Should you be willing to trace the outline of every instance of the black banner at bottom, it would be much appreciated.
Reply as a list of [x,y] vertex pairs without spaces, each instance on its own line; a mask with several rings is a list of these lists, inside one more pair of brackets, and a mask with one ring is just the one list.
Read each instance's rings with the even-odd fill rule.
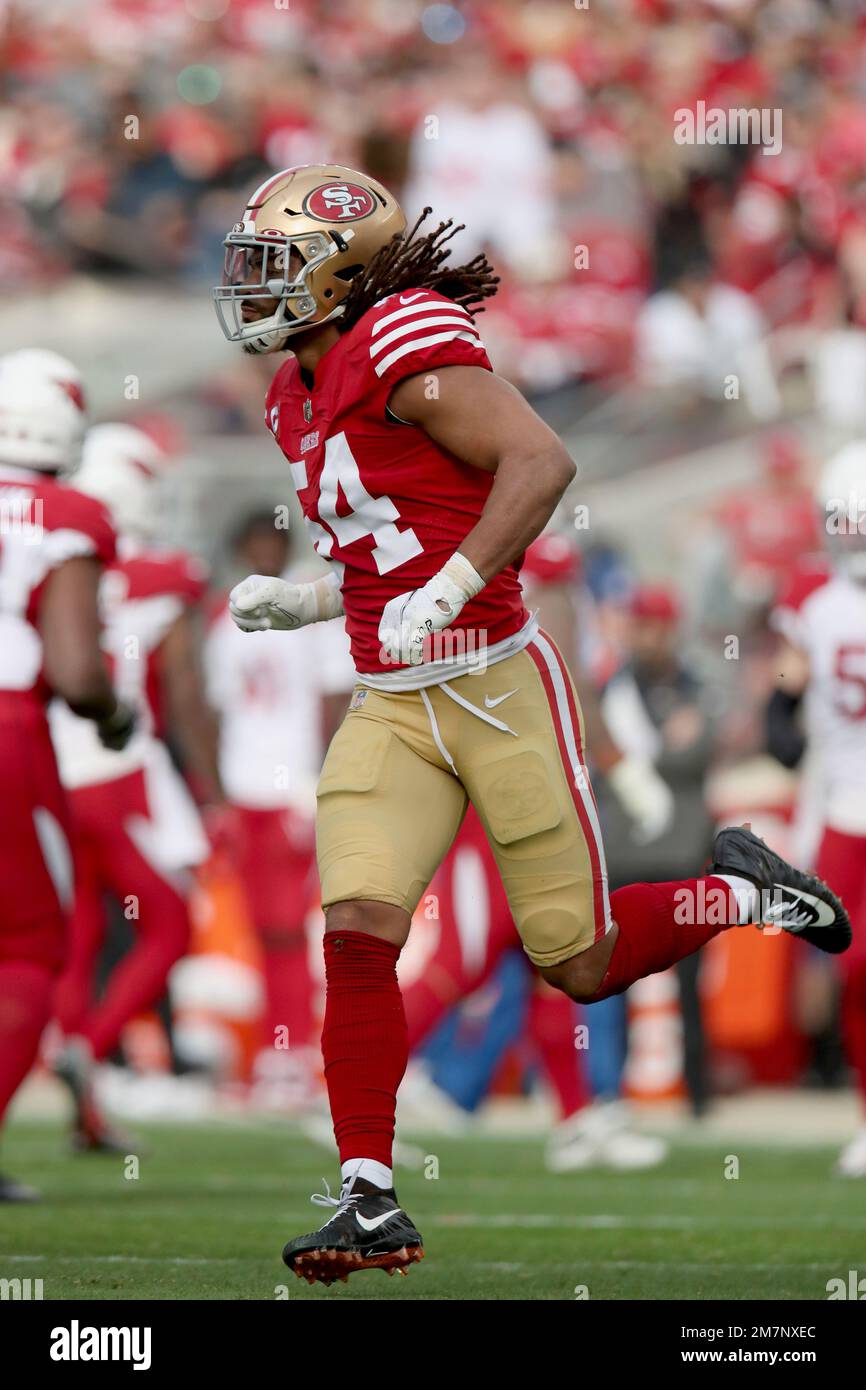
[[[479,1301],[468,1314],[465,1300],[423,1300],[410,1318],[380,1306],[372,1316],[358,1302],[322,1297],[319,1311],[311,1302],[51,1302],[4,1300],[0,1305],[0,1329],[6,1364],[20,1373],[63,1378],[77,1373],[98,1377],[101,1369],[143,1376],[179,1373],[261,1376],[274,1374],[286,1379],[321,1375],[323,1358],[330,1376],[356,1378],[375,1347],[377,1374],[391,1364],[395,1375],[416,1374],[419,1362],[429,1374],[442,1354],[451,1374],[476,1362],[489,1380],[499,1354],[538,1358],[541,1375],[555,1346],[561,1375],[563,1357],[572,1358],[576,1376],[588,1356],[596,1365],[600,1358],[618,1373],[664,1374],[673,1368],[761,1366],[769,1370],[801,1365],[821,1372],[856,1365],[866,1327],[866,1312],[858,1295],[821,1302],[722,1302],[576,1301],[568,1305],[525,1301],[508,1337],[498,1319],[491,1340]],[[458,1343],[441,1339],[452,1313],[462,1335]]]

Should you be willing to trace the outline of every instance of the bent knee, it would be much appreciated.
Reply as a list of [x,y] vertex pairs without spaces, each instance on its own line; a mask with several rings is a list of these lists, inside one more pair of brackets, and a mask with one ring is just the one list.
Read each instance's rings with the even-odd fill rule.
[[355,899],[333,903],[326,910],[326,931],[362,932],[382,938],[402,947],[408,937],[411,919],[407,911],[395,905],[372,900]]
[[548,984],[565,994],[576,1003],[592,1003],[604,979],[604,970],[580,965],[581,957],[574,957],[556,966],[541,968],[539,972]]
[[617,934],[615,930],[585,950],[555,965],[539,968],[539,972],[548,983],[564,993],[577,1003],[591,1003],[597,999],[607,973]]

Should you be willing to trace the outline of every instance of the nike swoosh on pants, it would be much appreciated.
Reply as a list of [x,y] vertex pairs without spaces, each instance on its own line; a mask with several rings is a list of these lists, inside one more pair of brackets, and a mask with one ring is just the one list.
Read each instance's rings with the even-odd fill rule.
[[490,709],[494,708],[518,692],[516,688],[496,698],[485,696],[484,701],[485,708]]

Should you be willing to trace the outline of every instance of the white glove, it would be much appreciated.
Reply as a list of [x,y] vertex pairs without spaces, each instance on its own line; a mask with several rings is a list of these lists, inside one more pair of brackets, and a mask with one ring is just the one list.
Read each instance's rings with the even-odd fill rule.
[[633,823],[631,832],[633,840],[640,844],[647,844],[662,836],[672,823],[675,803],[672,791],[649,762],[639,758],[625,756],[606,773],[606,780],[623,810]]
[[253,575],[240,582],[231,591],[229,597],[229,612],[237,627],[246,632],[272,630],[290,630],[338,616],[343,612],[342,598],[339,581],[336,574],[331,573],[311,583],[294,584],[277,577]]
[[424,643],[427,637],[448,627],[453,623],[467,602],[484,587],[485,582],[470,563],[456,551],[443,568],[421,588],[398,596],[385,605],[378,630],[383,662],[416,665],[424,660]]

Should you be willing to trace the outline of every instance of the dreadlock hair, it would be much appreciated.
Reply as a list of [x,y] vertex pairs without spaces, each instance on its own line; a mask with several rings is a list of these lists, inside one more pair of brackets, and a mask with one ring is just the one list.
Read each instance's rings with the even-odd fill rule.
[[384,296],[416,288],[436,291],[464,308],[472,315],[483,310],[483,300],[494,295],[499,281],[485,255],[481,252],[463,266],[442,267],[451,254],[451,248],[445,246],[463,227],[463,223],[455,226],[452,219],[443,222],[423,236],[417,236],[420,227],[433,210],[426,206],[410,231],[397,233],[376,253],[366,268],[353,280],[351,290],[345,301],[344,314],[334,322],[341,333],[348,331],[372,305]]

